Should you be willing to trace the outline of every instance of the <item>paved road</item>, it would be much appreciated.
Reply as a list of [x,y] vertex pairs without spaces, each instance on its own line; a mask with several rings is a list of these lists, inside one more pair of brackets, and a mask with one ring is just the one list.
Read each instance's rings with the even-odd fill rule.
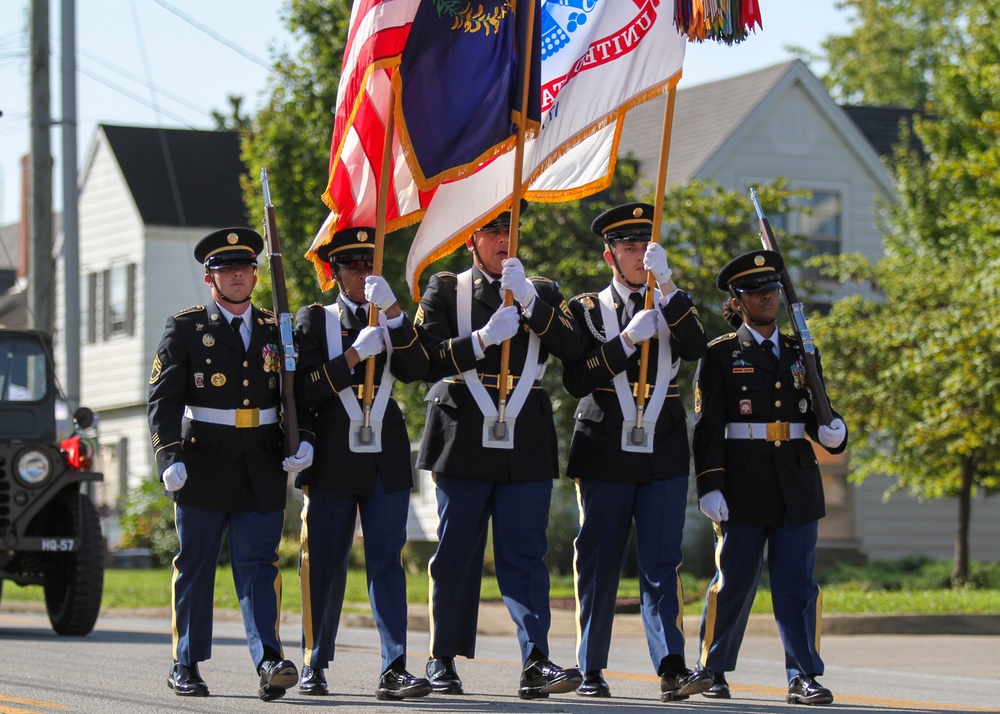
[[[330,707],[349,712],[442,712],[449,714],[509,712],[650,712],[667,707],[676,712],[710,712],[717,714],[788,712],[780,642],[765,626],[753,628],[743,648],[738,670],[729,676],[735,698],[725,703],[699,697],[683,702],[662,705],[637,616],[619,616],[607,676],[614,698],[595,702],[570,694],[525,703],[516,697],[519,667],[513,630],[502,608],[484,605],[477,658],[457,662],[468,695],[461,697],[435,696],[393,704],[378,702],[374,697],[380,660],[377,633],[359,616],[344,619],[337,659],[329,673],[333,696],[318,698],[303,697],[294,692],[274,703],[260,702],[240,622],[229,613],[220,613],[216,623],[213,659],[200,667],[213,695],[206,699],[177,698],[165,685],[171,642],[169,613],[105,614],[88,638],[62,638],[53,634],[43,613],[11,611],[6,605],[0,613],[0,660],[4,665],[0,684],[0,714],[196,712],[237,712]],[[822,643],[828,671],[821,681],[834,691],[836,702],[822,711],[856,714],[874,712],[1000,712],[1000,635],[826,635]],[[551,643],[553,660],[568,665],[575,660],[571,614],[555,612]],[[420,670],[427,655],[428,641],[417,609],[410,621],[410,669]],[[298,619],[290,617],[281,625],[289,655],[297,662]],[[696,621],[688,621],[689,660],[695,660]]]

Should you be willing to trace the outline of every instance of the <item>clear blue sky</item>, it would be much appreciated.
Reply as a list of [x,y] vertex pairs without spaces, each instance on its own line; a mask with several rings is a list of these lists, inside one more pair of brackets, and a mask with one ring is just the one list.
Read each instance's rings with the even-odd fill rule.
[[[84,163],[98,123],[213,129],[212,110],[229,113],[228,95],[243,95],[246,111],[261,104],[273,48],[288,48],[292,42],[279,17],[285,3],[280,0],[241,0],[237,3],[200,0],[87,0],[76,4],[78,139],[79,163]],[[848,14],[835,9],[836,0],[760,0],[764,29],[739,45],[697,44],[688,45],[681,88],[748,72],[790,59],[786,46],[795,45],[816,52],[827,35],[849,32]],[[30,152],[28,0],[1,0],[0,5],[0,161],[0,225],[16,222],[20,215],[20,157]],[[62,117],[60,95],[61,1],[50,0],[51,84],[51,114],[56,121]],[[61,206],[61,127],[50,132],[54,156],[53,193],[56,205]],[[812,67],[820,74],[824,67]]]

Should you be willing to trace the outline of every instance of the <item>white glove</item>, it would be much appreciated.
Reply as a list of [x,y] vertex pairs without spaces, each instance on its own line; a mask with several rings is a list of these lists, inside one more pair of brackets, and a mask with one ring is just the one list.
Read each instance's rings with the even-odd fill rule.
[[700,497],[699,502],[699,509],[708,517],[713,521],[717,523],[728,520],[729,513],[728,506],[724,497],[720,490],[713,490]]
[[302,440],[295,455],[284,459],[282,463],[283,469],[289,473],[298,473],[308,468],[312,465],[314,453],[314,449],[311,443],[303,441]]
[[662,284],[668,283],[672,276],[672,272],[669,268],[666,254],[664,248],[659,243],[653,242],[648,242],[643,261],[644,268],[652,273],[657,283]]
[[818,433],[818,437],[821,444],[829,449],[833,449],[839,447],[844,441],[846,437],[846,426],[840,418],[835,418],[829,426],[819,426]]
[[499,308],[490,318],[487,324],[475,332],[485,348],[498,344],[513,337],[519,328],[519,318],[516,308],[512,305]]
[[162,480],[167,491],[172,492],[177,491],[183,487],[188,477],[186,469],[186,465],[182,462],[174,462],[165,469],[162,475]]
[[517,258],[504,259],[501,277],[501,288],[512,292],[514,299],[523,307],[527,307],[537,294],[535,287],[526,277],[523,266]]
[[657,311],[652,309],[644,310],[639,311],[633,316],[623,332],[628,338],[634,346],[640,344],[649,339],[656,333],[657,325]]
[[359,332],[352,345],[357,352],[360,360],[362,361],[380,354],[384,348],[384,341],[381,327],[375,326],[366,326]]
[[364,296],[372,304],[379,308],[383,312],[393,305],[397,301],[387,281],[381,275],[368,275],[365,280]]

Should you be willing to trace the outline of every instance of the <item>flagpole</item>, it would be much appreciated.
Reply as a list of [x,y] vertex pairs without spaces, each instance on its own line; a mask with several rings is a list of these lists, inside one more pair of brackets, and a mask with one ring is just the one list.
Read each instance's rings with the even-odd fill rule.
[[[661,229],[664,197],[675,101],[676,83],[671,83],[668,89],[661,141],[652,224],[651,242],[659,242]],[[643,428],[642,424],[646,394],[650,341],[646,340],[641,345],[638,382],[636,386],[636,403],[637,407],[636,422],[632,436],[632,443],[638,445],[644,442]],[[652,309],[655,278],[651,272],[647,272],[647,288],[644,309]],[[658,378],[669,378],[669,375],[658,375]]]
[[[508,258],[516,258],[519,233],[519,225],[524,147],[531,78],[533,44],[536,0],[529,0],[526,27],[525,53],[523,66],[521,98],[515,143],[515,155],[508,251]],[[494,437],[499,440],[506,439],[505,409],[508,392],[507,384],[509,375],[510,341],[505,339],[501,346],[501,361],[498,377],[498,387],[499,393],[497,421],[494,426]],[[513,305],[513,297],[511,290],[506,290],[503,303],[504,307]]]
[[[384,240],[392,157],[392,148],[394,128],[394,113],[395,93],[390,82],[389,91],[388,111],[385,122],[385,138],[383,143],[382,162],[377,198],[373,264],[372,275],[381,275],[383,267]],[[359,440],[363,446],[372,444],[373,435],[370,420],[372,405],[374,397],[374,382],[376,363],[376,356],[369,356],[366,361],[365,381],[363,387],[363,424],[360,429]],[[369,327],[378,326],[378,306],[369,304]]]

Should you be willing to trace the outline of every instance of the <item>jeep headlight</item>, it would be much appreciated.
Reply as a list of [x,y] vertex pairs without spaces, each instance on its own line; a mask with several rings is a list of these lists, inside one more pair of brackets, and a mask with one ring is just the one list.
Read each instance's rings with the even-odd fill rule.
[[42,451],[35,449],[31,449],[21,453],[17,458],[16,467],[16,472],[21,482],[28,486],[37,486],[44,482],[50,475],[52,471],[52,465],[48,456]]

